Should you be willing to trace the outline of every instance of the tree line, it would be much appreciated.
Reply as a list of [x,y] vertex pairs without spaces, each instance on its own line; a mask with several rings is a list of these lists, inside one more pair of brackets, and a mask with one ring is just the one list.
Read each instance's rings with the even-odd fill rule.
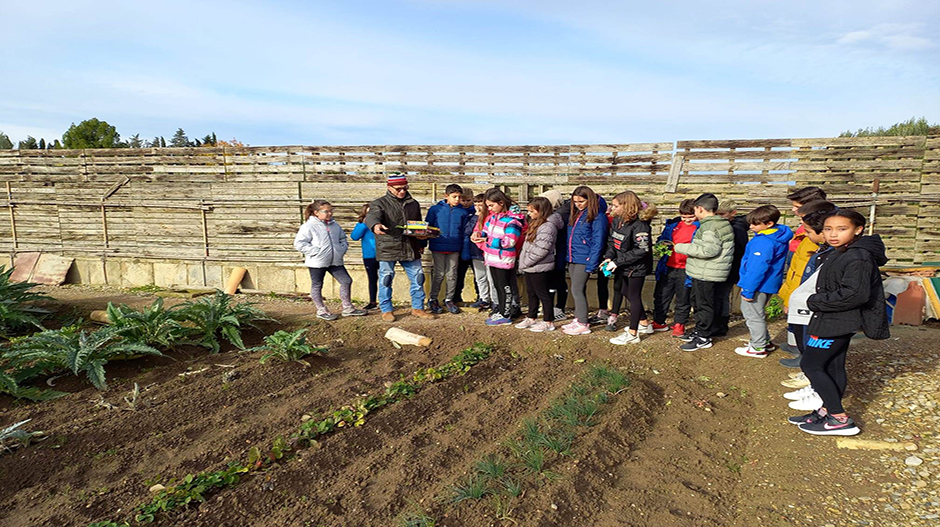
[[37,139],[29,135],[15,145],[9,136],[0,129],[0,149],[37,149],[41,150],[54,149],[117,148],[185,147],[248,146],[235,139],[227,141],[218,139],[214,131],[201,138],[190,139],[182,128],[178,129],[168,142],[163,136],[157,136],[150,140],[141,139],[140,134],[135,134],[124,140],[112,124],[93,118],[76,124],[72,123],[68,130],[63,134],[62,138],[47,142],[44,137]]

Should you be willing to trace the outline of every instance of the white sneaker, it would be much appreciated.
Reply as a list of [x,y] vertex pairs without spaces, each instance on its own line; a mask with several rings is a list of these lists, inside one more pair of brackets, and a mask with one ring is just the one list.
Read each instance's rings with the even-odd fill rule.
[[789,407],[796,410],[807,411],[817,410],[822,407],[823,403],[822,399],[815,393],[798,400],[792,401],[789,403]]
[[754,348],[749,344],[747,346],[735,348],[734,352],[739,355],[748,357],[763,358],[767,356],[766,351],[760,351]]
[[803,388],[811,384],[808,379],[801,380],[792,378],[789,378],[781,382],[782,386],[792,389],[798,389]]
[[535,332],[539,332],[554,331],[555,327],[554,323],[542,321],[535,324],[529,328],[530,331]]
[[567,317],[563,309],[556,307],[554,309],[554,321],[558,321],[565,320]]
[[808,396],[816,393],[811,386],[806,386],[806,387],[790,392],[784,394],[783,397],[789,400],[798,400]]
[[637,334],[652,334],[655,332],[651,324],[649,325],[644,325],[640,324],[639,326],[638,324]]
[[514,326],[515,328],[520,329],[526,329],[531,327],[536,324],[536,320],[528,317],[522,321]]
[[610,343],[617,345],[622,345],[638,343],[641,341],[639,334],[634,335],[625,330],[621,335],[610,339]]
[[801,372],[789,373],[788,376],[789,378],[794,380],[803,381],[808,381],[808,378],[806,377],[804,372],[800,371]]

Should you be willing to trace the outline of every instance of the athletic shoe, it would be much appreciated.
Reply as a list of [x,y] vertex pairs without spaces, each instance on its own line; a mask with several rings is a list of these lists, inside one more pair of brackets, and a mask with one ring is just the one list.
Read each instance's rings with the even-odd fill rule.
[[767,352],[763,349],[755,348],[748,344],[747,346],[735,348],[734,352],[739,355],[748,357],[763,358],[767,356]]
[[795,401],[791,401],[788,406],[793,409],[797,410],[808,411],[821,408],[823,404],[822,400],[816,393]]
[[570,335],[581,335],[590,334],[591,332],[590,328],[588,324],[583,324],[576,320],[567,329],[563,329],[563,333]]
[[617,332],[617,322],[618,316],[614,314],[608,315],[607,324],[604,330],[611,332]]
[[491,310],[493,304],[489,302],[481,302],[478,308],[477,308],[479,312],[485,312]]
[[556,307],[554,309],[554,321],[561,321],[566,319],[567,317],[563,309]]
[[784,342],[779,345],[779,350],[787,353],[793,355],[797,355],[800,353],[798,348],[795,346],[791,346],[788,342]]
[[640,334],[653,334],[655,331],[652,325],[645,325],[639,324],[641,325],[638,325],[637,333]]
[[800,368],[801,359],[801,355],[796,355],[795,357],[791,358],[782,359],[778,362],[782,365],[788,368]]
[[[652,328],[654,332],[662,332],[669,331],[670,327],[669,326],[664,324],[660,324],[654,321],[652,324]],[[683,330],[684,332],[684,327]]]
[[531,327],[536,324],[536,320],[532,318],[527,317],[521,322],[515,325],[514,327],[520,329],[526,329]]
[[432,314],[426,311],[421,309],[412,309],[412,315],[419,318],[426,319],[432,319],[437,318]]
[[513,308],[510,317],[512,319],[516,319],[522,316],[522,311],[520,307],[518,306],[513,306]]
[[572,328],[579,324],[579,320],[575,319],[570,322],[561,326],[562,331],[563,330],[567,329]]
[[815,435],[826,435],[853,436],[859,434],[860,430],[852,419],[847,416],[844,422],[831,415],[826,415],[816,422],[810,422],[799,425],[800,430]]
[[485,324],[489,326],[493,326],[511,324],[511,319],[504,317],[500,314],[496,314],[486,319]]
[[788,423],[796,425],[800,425],[805,424],[818,422],[824,418],[824,415],[820,414],[818,410],[813,410],[811,413],[805,414],[788,418]]
[[554,323],[550,322],[540,321],[529,328],[530,331],[535,332],[541,332],[554,331],[555,327]]
[[383,312],[381,316],[382,320],[386,322],[394,322],[395,320],[395,315],[390,311],[388,312]]
[[684,351],[694,351],[700,349],[704,349],[712,347],[712,341],[710,338],[706,338],[695,336],[688,341],[684,344],[680,346],[680,349]]
[[602,323],[608,319],[610,314],[608,310],[605,309],[601,309],[594,315],[588,318],[588,324],[591,325]]
[[690,332],[683,333],[681,336],[676,337],[681,341],[684,342],[690,342],[696,338],[696,335],[694,331]]
[[791,379],[802,380],[808,380],[808,378],[806,377],[804,372],[800,371],[801,372],[794,372],[788,373],[788,377]]
[[685,334],[685,325],[677,323],[672,326],[672,336],[676,338],[682,338]]
[[378,307],[376,303],[372,302],[369,303],[362,308],[368,311],[369,310],[373,310],[377,308]]
[[485,303],[478,299],[472,303],[467,306],[468,307],[477,309],[481,307]]
[[452,301],[445,301],[445,308],[452,314],[457,314],[461,312],[460,308]]
[[803,378],[805,379],[789,379],[781,381],[781,385],[788,388],[795,389],[800,389],[810,385],[810,380]]
[[339,317],[336,314],[327,312],[322,312],[324,313],[317,313],[316,317],[327,321],[332,321],[337,319]]
[[810,386],[808,386],[798,390],[790,392],[784,394],[783,397],[789,400],[798,400],[816,393]]
[[770,353],[776,351],[778,348],[778,346],[772,342],[768,340],[767,344],[764,347],[765,352]]
[[345,309],[341,312],[343,317],[352,316],[363,316],[368,314],[366,310],[361,309],[351,308],[349,309]]
[[639,334],[633,335],[629,331],[625,330],[621,335],[610,339],[610,343],[617,345],[622,345],[639,343],[641,340]]
[[428,311],[433,314],[439,314],[443,313],[443,309],[439,304],[438,300],[430,300],[428,303]]

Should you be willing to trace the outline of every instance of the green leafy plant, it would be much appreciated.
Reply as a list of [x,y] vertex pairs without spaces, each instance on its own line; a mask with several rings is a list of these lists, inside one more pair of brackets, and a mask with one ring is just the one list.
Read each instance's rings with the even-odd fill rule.
[[50,297],[30,290],[39,284],[28,282],[15,282],[10,279],[14,269],[6,269],[5,266],[0,266],[0,336],[8,336],[29,327],[43,329],[39,319],[40,315],[50,313],[46,310],[26,305],[24,303],[39,300],[49,300]]
[[250,349],[245,351],[267,351],[258,361],[262,364],[271,359],[288,362],[295,361],[307,367],[311,365],[302,358],[315,353],[325,353],[329,349],[325,347],[314,347],[306,343],[306,328],[291,332],[279,330],[273,334],[264,337],[264,345]]
[[10,375],[3,371],[0,371],[0,393],[4,393],[18,399],[25,399],[33,401],[42,401],[54,399],[68,394],[52,390],[44,390],[34,387],[22,387],[15,377]]
[[673,248],[672,244],[666,241],[661,241],[654,244],[653,248],[653,252],[654,258],[659,259],[666,257],[670,257],[673,253]]
[[152,522],[155,518],[156,514],[195,502],[204,502],[206,494],[213,490],[236,484],[239,480],[239,475],[248,472],[249,468],[238,463],[231,463],[226,469],[218,471],[186,476],[178,483],[172,480],[166,489],[159,492],[152,501],[139,507],[135,518],[136,522]]
[[178,319],[178,313],[172,309],[164,309],[163,298],[157,298],[150,306],[141,311],[133,309],[124,304],[116,305],[109,302],[107,309],[107,314],[112,326],[128,341],[151,346],[159,346],[165,348],[170,348],[184,339],[190,330],[184,327]]
[[784,316],[783,303],[782,299],[779,296],[773,295],[765,306],[765,312],[767,321],[774,321]]
[[180,319],[193,325],[195,335],[199,338],[198,344],[211,349],[213,353],[218,353],[220,349],[220,338],[223,338],[238,348],[244,350],[245,348],[241,335],[241,331],[245,326],[257,328],[257,321],[275,321],[249,303],[234,302],[232,297],[217,289],[215,294],[182,304],[179,313]]
[[104,367],[109,360],[135,355],[162,355],[159,350],[146,345],[125,341],[117,329],[109,326],[92,332],[70,328],[43,331],[17,342],[5,355],[14,365],[31,365],[33,369],[50,373],[67,370],[79,376],[83,371],[95,387],[101,390],[108,390]]
[[462,501],[470,499],[479,499],[485,496],[487,492],[487,480],[476,475],[473,475],[463,482],[455,485],[451,488],[451,493],[448,501],[452,504],[456,504]]

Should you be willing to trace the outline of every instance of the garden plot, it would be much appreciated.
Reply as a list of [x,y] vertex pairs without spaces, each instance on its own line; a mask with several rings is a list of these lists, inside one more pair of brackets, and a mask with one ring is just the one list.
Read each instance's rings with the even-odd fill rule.
[[[277,321],[259,322],[260,330],[242,332],[246,349],[262,345],[264,336],[306,328],[308,344],[328,349],[301,358],[309,364],[262,359],[266,350],[240,352],[225,340],[219,353],[192,344],[161,355],[107,363],[108,392],[97,391],[84,377],[66,376],[52,382],[66,397],[29,404],[0,396],[0,425],[32,419],[24,428],[44,431],[46,439],[0,456],[0,522],[9,525],[84,525],[105,521],[134,523],[146,505],[160,502],[159,484],[166,490],[208,480],[204,498],[154,515],[152,525],[539,525],[746,525],[759,518],[769,525],[791,519],[785,504],[823,496],[817,481],[794,482],[788,466],[773,468],[775,458],[809,462],[831,444],[796,436],[788,425],[766,425],[756,418],[781,413],[774,387],[781,373],[768,364],[735,359],[729,349],[682,355],[668,336],[656,335],[635,349],[609,345],[603,332],[580,338],[483,327],[480,315],[472,312],[425,322],[402,316],[396,326],[433,338],[430,347],[394,346],[382,337],[389,326],[373,316],[325,322],[314,319],[309,303],[266,298],[255,306]],[[622,375],[628,384],[607,395],[586,426],[573,427],[564,455],[548,449],[538,469],[513,456],[512,441],[523,441],[532,422],[550,423],[552,410],[598,366]],[[152,306],[155,297],[111,289],[69,287],[43,290],[57,299],[43,303],[67,323],[113,302],[139,310]],[[352,410],[404,380],[418,388],[350,419],[303,443],[298,436],[343,409]],[[467,367],[447,369],[455,356],[483,342],[493,351]],[[502,459],[507,467],[501,477],[486,479],[486,462]],[[772,495],[752,492],[756,484],[777,481]],[[508,474],[519,489],[504,492],[495,485]],[[232,468],[230,485],[219,475]],[[847,485],[854,493],[871,490]]]

